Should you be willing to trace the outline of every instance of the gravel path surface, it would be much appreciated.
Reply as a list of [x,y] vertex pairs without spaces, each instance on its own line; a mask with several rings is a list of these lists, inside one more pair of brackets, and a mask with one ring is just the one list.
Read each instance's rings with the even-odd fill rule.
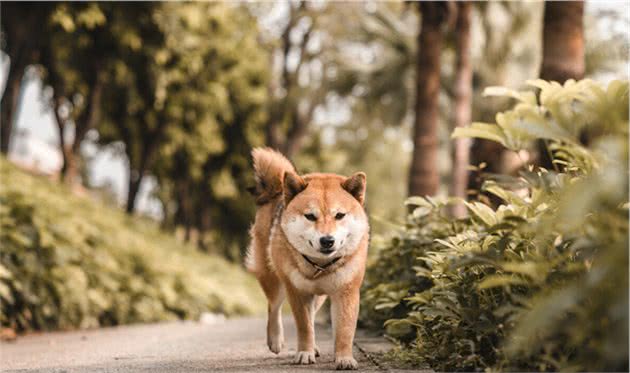
[[[327,327],[319,325],[317,331],[317,341],[322,353],[314,366],[295,366],[290,363],[295,352],[296,336],[292,319],[288,316],[284,323],[288,348],[277,356],[268,351],[265,341],[265,320],[261,318],[245,318],[220,321],[212,324],[192,322],[179,322],[129,326],[82,331],[43,333],[24,336],[13,342],[0,342],[0,371],[5,372],[212,372],[291,372],[333,370],[333,348],[331,332]],[[366,349],[355,347],[355,357],[359,362],[359,371],[382,371],[375,360],[366,354],[371,342],[366,338]]]

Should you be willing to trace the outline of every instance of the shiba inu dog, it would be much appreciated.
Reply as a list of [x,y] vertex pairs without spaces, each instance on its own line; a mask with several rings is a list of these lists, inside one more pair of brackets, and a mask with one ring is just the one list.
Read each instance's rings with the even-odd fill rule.
[[363,206],[366,189],[366,175],[360,172],[348,177],[333,174],[315,173],[299,176],[290,161],[278,152],[267,148],[255,148],[252,153],[256,185],[252,190],[258,206],[254,224],[251,230],[251,242],[246,261],[247,268],[256,276],[268,300],[267,344],[270,350],[276,354],[280,352],[284,344],[281,308],[283,301],[288,298],[296,324],[298,335],[297,352],[294,359],[294,364],[313,364],[319,353],[315,343],[314,320],[316,313],[328,296],[331,301],[331,312],[334,336],[335,364],[337,369],[357,369],[357,363],[352,354],[353,343],[359,308],[359,289],[364,277],[369,237],[368,219]]

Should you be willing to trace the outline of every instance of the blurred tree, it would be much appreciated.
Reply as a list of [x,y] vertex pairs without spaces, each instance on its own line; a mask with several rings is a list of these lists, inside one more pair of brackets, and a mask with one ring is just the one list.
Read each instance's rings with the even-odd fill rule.
[[416,12],[407,11],[409,4],[391,3],[381,3],[373,9],[355,9],[349,14],[342,12],[346,7],[336,11],[342,15],[336,20],[337,34],[347,37],[332,47],[335,48],[336,79],[328,86],[341,95],[350,98],[360,113],[367,112],[365,120],[371,118],[375,121],[379,121],[389,126],[401,126],[413,111],[414,81],[415,75],[413,69],[415,65],[417,31],[419,24]]
[[[169,90],[168,119],[176,124],[167,127],[163,143],[159,148],[156,161],[151,167],[152,173],[157,177],[159,189],[157,194],[163,202],[167,226],[184,226],[185,239],[191,239],[195,230],[198,245],[206,251],[212,242],[213,249],[232,259],[239,258],[246,241],[245,232],[253,215],[251,201],[243,195],[250,181],[249,154],[252,147],[264,144],[263,129],[266,118],[268,59],[264,49],[258,44],[256,22],[249,14],[227,4],[189,3],[185,4],[165,4],[162,23],[166,38],[166,48],[175,59],[172,67],[187,84]],[[222,233],[218,241],[205,234],[211,230]]]
[[17,109],[25,70],[27,66],[38,62],[42,46],[47,39],[44,37],[51,13],[55,7],[55,3],[44,3],[10,2],[4,1],[1,6],[2,16],[0,21],[2,33],[2,49],[10,59],[8,74],[6,78],[5,89],[0,102],[0,153],[6,155],[8,152]]
[[309,160],[304,156],[297,159],[299,165],[313,171],[324,170],[345,174],[361,170],[368,174],[367,204],[371,219],[371,226],[374,232],[390,232],[393,222],[398,222],[405,211],[402,202],[407,194],[407,182],[412,145],[410,133],[413,122],[415,45],[418,26],[418,12],[410,10],[411,4],[398,2],[376,3],[340,3],[335,5],[327,15],[319,19],[334,42],[326,46],[327,51],[324,68],[324,76],[330,76],[326,84],[331,93],[327,99],[313,132],[314,142],[308,146]]
[[[569,79],[578,80],[584,78],[585,68],[585,59],[583,25],[584,1],[545,1],[542,37],[543,41],[542,45],[543,49],[540,75],[541,79],[556,81],[562,84]],[[538,165],[545,168],[550,169],[554,167],[551,154],[544,140],[537,140]]]
[[[371,225],[375,229],[392,227],[386,223],[400,218],[402,210],[401,203],[406,193],[406,183],[410,145],[408,112],[412,102],[413,71],[406,68],[413,62],[413,55],[407,52],[407,48],[412,48],[417,24],[415,12],[400,12],[407,6],[402,3],[309,3],[308,12],[316,17],[316,28],[311,31],[305,60],[297,77],[299,89],[295,91],[297,100],[321,99],[314,112],[300,151],[291,157],[301,172],[323,171],[346,174],[360,170],[368,172],[369,184],[367,202],[371,215],[379,219]],[[279,20],[268,25],[263,22],[263,35],[272,40],[281,36],[287,24]],[[253,7],[261,19],[266,19],[266,14],[277,14],[285,3],[277,3],[270,10],[260,3]],[[297,33],[293,40],[298,41],[301,33]],[[275,59],[277,73],[280,59]],[[401,14],[406,15],[403,20],[398,18]],[[276,57],[281,56],[276,47]],[[280,126],[281,133],[287,128]]]
[[[369,170],[370,180],[379,180],[379,187],[368,187],[368,203],[372,213],[389,221],[396,220],[400,215],[399,207],[407,193],[408,167],[412,144],[408,133],[414,117],[415,66],[418,28],[418,12],[409,11],[410,3],[344,3],[340,6],[328,5],[332,10],[319,17],[319,22],[336,42],[325,45],[324,62],[324,77],[330,71],[332,77],[325,82],[330,92],[314,126],[305,150],[309,154],[301,154],[296,160],[300,167],[312,170],[327,169],[342,172],[359,168]],[[539,41],[535,34],[540,6],[520,3],[471,3],[471,42],[481,46],[470,51],[473,80],[472,97],[475,101],[472,116],[476,119],[491,121],[496,108],[506,104],[505,100],[481,100],[481,93],[486,86],[498,84],[518,84],[537,70],[536,54]],[[442,124],[455,122],[452,104],[455,100],[455,67],[457,60],[456,33],[450,28],[446,34],[441,55],[439,113]],[[438,125],[438,162],[434,165],[445,185],[452,183],[450,161],[450,128]],[[495,154],[478,151],[473,155],[482,162]],[[344,115],[327,115],[328,110],[340,112]],[[497,151],[498,156],[497,166],[501,165],[501,152]],[[403,175],[397,171],[400,166],[407,170]]]
[[[477,2],[475,8],[477,12],[483,41],[473,60],[473,121],[494,122],[496,112],[507,109],[510,102],[504,98],[489,99],[482,94],[487,86],[505,86],[518,88],[524,80],[536,74],[539,68],[539,59],[541,54],[539,32],[542,25],[541,14],[544,3],[506,2]],[[478,191],[484,179],[490,174],[514,173],[523,164],[523,160],[513,152],[507,150],[495,142],[482,139],[474,139],[471,147],[470,164],[478,167],[469,174],[468,190]]]
[[111,64],[111,76],[103,92],[103,119],[99,134],[99,141],[102,145],[121,140],[129,163],[128,187],[126,211],[131,214],[135,208],[136,198],[144,177],[150,169],[160,145],[164,140],[167,126],[172,123],[168,118],[169,110],[177,110],[171,107],[171,90],[180,89],[187,82],[182,80],[182,75],[176,66],[176,59],[164,45],[165,34],[159,22],[163,9],[160,3],[117,4],[113,18],[118,21],[114,27],[120,32],[114,47],[116,59]]
[[408,194],[421,196],[437,194],[439,186],[439,172],[437,168],[438,160],[438,98],[440,91],[440,57],[442,52],[444,36],[444,28],[448,15],[448,3],[436,2],[422,2],[418,4],[421,14],[421,29],[417,39],[416,76],[416,93],[414,130],[412,135],[414,146],[411,163]]
[[[413,104],[417,41],[418,20],[415,13],[407,11],[408,5],[389,3],[355,10],[351,16],[337,9],[344,19],[336,21],[344,30],[341,35],[337,53],[337,79],[328,86],[347,100],[352,107],[352,115],[349,121],[360,120],[362,124],[380,126],[381,130],[390,126],[406,125],[415,115],[415,109]],[[537,62],[530,46],[540,45],[532,33],[536,28],[536,9],[532,4],[510,3],[471,3],[470,38],[476,37],[480,47],[469,51],[471,70],[472,98],[475,102],[471,116],[477,119],[490,121],[497,108],[507,103],[503,100],[481,100],[481,93],[486,86],[498,84],[517,84],[529,74],[535,73]],[[445,31],[441,60],[440,79],[439,118],[445,123],[458,122],[451,105],[457,100],[456,78],[457,72],[458,32],[450,28]],[[450,141],[447,137],[451,130],[445,126],[438,129],[439,151],[438,161],[433,165],[447,185],[454,182],[448,160]],[[473,156],[475,164],[486,162],[497,171],[503,163],[500,148],[495,152],[487,152],[485,147],[476,146]],[[496,154],[497,162],[490,160]],[[401,144],[398,149],[407,148]],[[454,152],[451,148],[451,158]]]
[[[112,29],[113,8],[112,4],[78,3],[59,4],[54,12],[48,36],[49,40],[42,49],[42,64],[45,68],[44,83],[52,88],[51,106],[53,110],[59,133],[59,142],[63,163],[60,172],[62,179],[71,184],[78,182],[79,169],[81,165],[80,148],[82,142],[90,129],[96,128],[101,118],[102,97],[108,66],[114,56],[116,37]],[[69,126],[73,126],[72,137],[69,144],[66,144]]]
[[[472,71],[470,51],[471,42],[472,2],[459,2],[456,7],[457,13],[454,34],[455,34],[456,64],[454,84],[454,123],[455,127],[469,126],[471,120],[472,92]],[[450,186],[450,195],[466,199],[467,194],[471,140],[467,138],[454,139],[452,154],[453,174]],[[467,208],[464,204],[453,205],[452,213],[457,217],[465,216]]]
[[557,81],[563,83],[569,79],[581,79],[584,75],[585,68],[584,55],[584,42],[583,25],[584,1],[546,1],[544,6],[543,41],[543,51],[540,75],[541,79]]
[[602,77],[609,78],[611,75],[620,79],[628,79],[628,52],[630,49],[630,39],[627,30],[630,29],[630,18],[626,17],[621,8],[600,9],[589,14],[585,14],[584,21],[584,42],[585,76],[596,80]]
[[309,62],[316,59],[321,49],[313,48],[310,42],[314,34],[318,32],[318,17],[322,14],[321,9],[315,9],[309,2],[303,1],[296,2],[286,1],[286,6],[288,15],[286,24],[283,28],[280,37],[269,44],[273,61],[272,71],[276,74],[269,81],[269,93],[270,101],[268,122],[266,126],[265,137],[267,145],[279,150],[288,156],[294,155],[302,146],[303,140],[313,119],[314,112],[318,105],[322,104],[325,98],[325,91],[316,85],[310,86],[301,81],[310,67]]

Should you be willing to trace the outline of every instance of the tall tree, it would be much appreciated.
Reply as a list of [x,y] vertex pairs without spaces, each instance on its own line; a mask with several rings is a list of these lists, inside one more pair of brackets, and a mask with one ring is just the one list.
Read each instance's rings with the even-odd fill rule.
[[[475,49],[476,58],[473,63],[474,72],[473,101],[473,110],[472,117],[474,121],[493,122],[497,112],[507,109],[510,104],[509,100],[497,99],[489,100],[483,96],[484,89],[489,86],[507,86],[516,87],[537,72],[539,65],[536,57],[539,53],[540,41],[537,37],[541,25],[538,16],[542,11],[544,3],[518,2],[474,2],[474,7],[479,16],[473,18],[479,20],[484,41],[479,52]],[[482,139],[473,139],[470,155],[470,164],[475,166],[484,165],[481,169],[477,169],[469,173],[468,191],[478,191],[489,174],[513,173],[522,166],[523,162],[519,157],[496,142]],[[496,22],[497,18],[507,20],[507,25],[503,22]],[[492,195],[486,195],[492,199]]]
[[116,14],[112,17],[117,21],[116,29],[120,29],[120,37],[116,37],[115,52],[116,60],[112,62],[111,69],[112,74],[103,92],[103,101],[102,126],[99,132],[99,143],[106,144],[118,141],[124,143],[124,151],[128,161],[128,189],[126,211],[130,214],[134,212],[138,193],[144,177],[149,171],[158,150],[165,138],[168,125],[172,124],[168,113],[172,108],[172,90],[181,88],[183,84],[177,63],[177,57],[165,45],[164,17],[168,14],[162,8],[165,4],[155,3],[143,3],[141,4],[118,4],[114,8]]
[[308,2],[304,1],[297,2],[287,1],[288,13],[288,19],[279,39],[272,47],[271,58],[277,62],[274,70],[277,74],[270,80],[269,89],[270,105],[268,122],[266,126],[265,135],[267,145],[277,149],[289,156],[293,155],[302,147],[304,138],[312,121],[314,112],[318,105],[322,104],[325,97],[325,91],[314,85],[310,87],[306,84],[300,82],[300,77],[309,67],[308,62],[316,57],[309,47],[309,42],[317,30],[319,11],[310,8]]
[[557,81],[563,83],[569,79],[581,79],[584,75],[585,68],[583,23],[584,11],[584,1],[546,1],[544,9],[543,34],[543,53],[540,74],[541,79]]
[[440,61],[444,38],[444,25],[447,19],[448,11],[448,3],[428,1],[418,3],[421,14],[420,20],[421,28],[417,38],[416,81],[415,116],[413,134],[413,142],[414,146],[410,169],[408,195],[433,195],[437,193],[439,186],[438,153],[438,122],[439,114],[438,101],[440,90]]
[[[198,22],[168,22],[167,42],[172,53],[180,57],[178,62],[188,82],[179,89],[171,89],[169,118],[178,125],[169,126],[165,140],[151,169],[158,182],[158,194],[164,203],[168,226],[184,226],[185,238],[193,238],[195,230],[199,247],[205,251],[208,247],[205,232],[212,229],[221,230],[221,240],[212,244],[212,248],[233,259],[241,257],[240,248],[245,247],[244,233],[253,214],[250,201],[242,195],[249,183],[249,153],[252,147],[264,144],[263,129],[266,119],[268,56],[256,38],[257,34],[256,24],[246,12],[240,12],[226,4],[191,3],[183,7],[180,3],[168,13],[176,19],[189,20],[192,15],[203,14]],[[180,42],[185,35],[190,42],[184,45]],[[186,70],[191,66],[198,66],[193,71]]]
[[[410,3],[378,3],[378,6],[355,9],[352,15],[345,15],[336,23],[346,31],[339,35],[352,35],[346,40],[339,38],[337,78],[331,89],[348,100],[353,115],[343,129],[358,126],[361,133],[368,124],[376,127],[406,125],[414,121],[414,99],[416,87],[414,70],[417,66],[418,30],[421,26],[416,17],[416,12],[409,12]],[[471,99],[476,100],[472,117],[477,120],[491,121],[499,108],[506,104],[502,101],[482,99],[482,92],[486,86],[518,84],[537,70],[536,54],[539,40],[532,36],[539,26],[536,15],[542,8],[542,4],[509,2],[493,3],[476,2],[469,4],[476,15],[471,21],[477,22],[482,47],[469,51],[474,84]],[[447,26],[449,39],[444,41],[444,48],[448,53],[443,53],[441,64],[447,68],[441,68],[441,95],[451,101],[440,100],[439,116],[445,122],[454,119],[454,109],[457,94],[456,89],[457,35]],[[472,164],[487,163],[489,172],[502,172],[502,149],[486,150],[486,145],[495,145],[496,143],[475,140],[476,151],[472,151]],[[456,8],[463,2],[450,2],[445,6],[450,9]],[[357,147],[364,146],[364,141],[356,142],[356,133],[352,139]],[[457,18],[450,14],[448,18],[448,25]],[[403,196],[408,193],[408,185],[405,181]],[[409,171],[405,163],[405,178],[409,176]],[[498,18],[508,22],[493,22]],[[472,182],[477,182],[478,178],[470,178]],[[341,128],[336,128],[336,133],[341,133]]]
[[2,5],[1,27],[5,44],[2,50],[8,55],[10,62],[4,92],[0,101],[0,153],[4,154],[8,153],[16,114],[19,102],[24,74],[26,67],[37,62],[41,51],[42,42],[46,40],[45,36],[50,14],[54,10],[55,3],[5,2]]
[[[132,214],[135,210],[138,193],[141,185],[155,158],[156,154],[166,135],[167,126],[171,123],[162,105],[169,105],[160,102],[160,98],[156,97],[158,92],[156,72],[147,55],[135,61],[132,68],[119,76],[117,84],[109,86],[106,94],[107,108],[107,128],[101,130],[99,140],[103,143],[110,143],[114,141],[121,141],[124,145],[124,149],[128,162],[128,189],[125,209],[128,214]],[[122,82],[123,76],[127,76],[128,81]],[[146,70],[141,70],[139,66],[144,66]]]
[[[115,36],[111,28],[113,6],[103,4],[71,3],[59,5],[52,20],[49,32],[49,40],[43,48],[41,62],[45,70],[44,83],[52,88],[51,104],[58,127],[60,151],[63,162],[60,172],[62,179],[71,184],[77,183],[81,161],[80,147],[88,131],[97,127],[101,119],[102,98],[108,66],[114,55]],[[74,129],[70,144],[66,144],[67,130],[72,125]]]
[[[472,92],[472,72],[470,43],[471,33],[470,35],[472,6],[472,2],[461,2],[457,4],[457,12],[455,30],[456,68],[454,86],[454,111],[455,127],[461,127],[469,125],[471,120]],[[466,138],[459,138],[454,141],[452,153],[453,164],[452,179],[450,187],[450,194],[465,199],[469,176],[470,148],[471,140]],[[466,207],[462,204],[458,204],[453,207],[452,213],[459,218],[466,214]]]
[[[556,81],[562,84],[567,80],[572,79],[577,80],[583,78],[585,70],[585,58],[583,26],[584,8],[584,1],[546,1],[544,8],[543,31],[543,49],[540,73],[540,78],[547,80]],[[539,140],[537,144],[538,159],[537,163],[542,167],[549,169],[554,167],[550,152],[545,141]]]

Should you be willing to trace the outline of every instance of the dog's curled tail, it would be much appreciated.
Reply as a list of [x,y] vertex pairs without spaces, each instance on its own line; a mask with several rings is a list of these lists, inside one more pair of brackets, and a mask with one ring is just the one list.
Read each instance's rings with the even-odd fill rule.
[[264,205],[272,200],[282,194],[282,184],[285,172],[296,172],[294,167],[290,161],[279,152],[269,148],[262,148],[258,147],[253,149],[251,153],[253,159],[253,163],[256,185],[250,190],[255,197],[257,205]]

